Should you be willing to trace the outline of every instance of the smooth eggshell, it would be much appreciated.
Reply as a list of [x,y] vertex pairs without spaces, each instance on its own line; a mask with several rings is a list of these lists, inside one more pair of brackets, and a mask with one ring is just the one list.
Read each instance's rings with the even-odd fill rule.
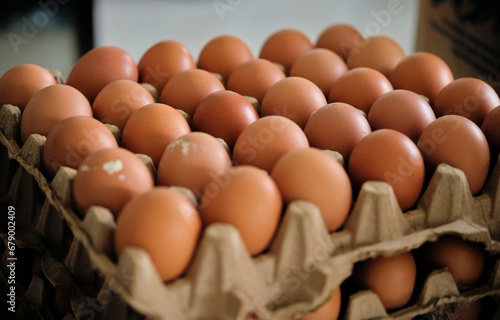
[[425,168],[423,158],[414,142],[405,135],[397,131],[390,129],[381,129],[372,132],[360,141],[354,148],[351,154],[348,165],[348,172],[355,191],[359,191],[363,183],[369,181],[384,181],[391,185],[397,200],[400,206],[403,211],[410,209],[415,205],[421,193],[423,187],[425,176]]
[[274,165],[283,155],[292,150],[296,149],[310,147],[307,138],[301,128],[294,122],[282,116],[268,116],[259,119],[246,127],[237,139],[233,152],[233,161],[237,164],[245,164],[252,165],[267,171],[270,173]]
[[235,92],[227,90],[223,90],[211,94],[201,101],[196,110],[193,117],[193,125],[194,129],[208,133],[217,138],[223,139],[231,151],[237,139],[243,130],[250,124],[257,120],[259,116],[251,103],[241,95]]
[[476,125],[481,126],[484,119],[488,113],[500,104],[500,99],[498,95],[492,87],[484,81],[474,78],[460,78],[451,82],[440,91],[435,100],[433,107],[437,117],[447,114],[454,114],[463,116],[473,121]]
[[422,95],[428,98],[432,107],[439,92],[454,79],[451,71],[448,65],[441,58],[434,54],[426,52],[417,52],[406,57],[394,68],[389,77],[392,84],[395,89],[406,89]]
[[229,168],[232,164],[228,152],[218,140],[209,134],[201,132],[192,132],[180,137],[169,144],[163,153],[158,166],[158,185],[179,186],[190,189],[199,200],[206,184],[210,182],[217,176]]
[[186,70],[178,73],[170,79],[161,92],[160,102],[184,111],[192,118],[198,105],[205,97],[214,92],[226,89],[223,84],[216,76],[209,72],[201,69],[194,69],[190,70]]
[[490,153],[495,159],[500,151],[500,109],[498,105],[491,111],[489,113],[485,118],[481,127],[481,129],[486,137],[490,147]]
[[5,104],[10,104],[18,107],[22,112],[30,98],[40,90],[50,85],[56,84],[56,81],[53,75],[47,70],[40,66],[33,64],[22,64],[9,69],[0,79],[0,107]]
[[245,245],[250,255],[257,255],[268,247],[277,229],[282,210],[282,200],[278,188],[273,180],[265,171],[249,166],[239,166],[230,168],[218,176],[206,186],[200,204],[200,215],[205,226],[214,223],[228,223],[232,225],[238,230]]
[[101,206],[109,209],[114,216],[117,216],[125,203],[133,197],[148,191],[153,188],[154,184],[153,178],[147,166],[133,153],[127,149],[119,148],[108,148],[96,151],[88,156],[83,160],[78,168],[73,184],[73,196],[77,207],[80,214],[85,215],[88,209],[92,206]]
[[262,102],[261,109],[261,116],[278,115],[283,116],[295,122],[303,129],[307,121],[313,112],[327,104],[326,98],[321,90],[312,81],[299,77],[288,77],[277,82],[269,88]]
[[377,99],[373,104],[367,116],[369,122],[373,130],[386,128],[396,130],[406,135],[415,142],[423,131],[436,118],[432,109],[425,99],[419,95],[409,90],[397,89],[386,93]]
[[275,181],[286,204],[296,200],[305,200],[311,202],[319,208],[326,227],[330,231],[334,231],[340,228],[344,223],[347,218],[351,207],[352,193],[350,180],[345,170],[339,162],[332,157],[316,148],[309,148],[290,151],[277,161],[272,171],[271,176]]
[[92,103],[98,93],[108,84],[117,80],[123,79],[138,82],[138,68],[132,56],[127,52],[121,48],[110,46],[101,46],[93,49],[84,54],[76,63],[73,67],[67,79],[66,84],[74,87],[84,94],[91,103]]
[[233,71],[227,81],[227,89],[234,91],[246,96],[250,96],[256,98],[260,105],[261,104],[265,94],[272,85],[280,80],[285,78],[285,74],[283,72],[276,64],[264,59],[252,59],[242,64]]
[[157,43],[150,47],[142,56],[138,64],[139,76],[140,81],[151,84],[156,88],[157,92],[161,93],[164,86],[174,75],[185,70],[195,69],[196,67],[194,60],[190,52],[182,43],[172,40],[165,40]]
[[273,33],[265,40],[261,48],[260,55],[259,57],[274,62],[281,64],[288,72],[295,61],[305,53],[313,48],[313,45],[307,36],[300,31],[293,29],[284,29]]
[[335,24],[328,27],[322,31],[316,43],[316,47],[321,48],[325,48],[330,50],[334,52],[340,56],[344,59],[346,59],[350,51],[362,42],[363,38],[362,34],[354,27],[348,24]]
[[361,110],[367,114],[369,111],[372,105],[379,97],[393,89],[392,85],[386,77],[381,73],[374,69],[364,67],[360,67],[348,71],[341,76],[332,86],[328,98],[328,102],[343,102],[351,105]]
[[40,134],[46,136],[55,125],[62,120],[77,115],[93,117],[91,106],[83,94],[71,86],[60,84],[55,84],[44,88],[37,92],[28,102],[22,115],[21,122],[21,139],[23,143],[27,140],[30,134]]
[[191,201],[176,190],[164,187],[157,187],[130,200],[121,211],[117,223],[115,234],[115,244],[116,252],[119,258],[126,247],[135,247],[145,250],[149,255],[162,281],[170,281],[180,276],[187,268],[195,252],[202,226],[200,216]]
[[390,257],[380,257],[363,261],[354,265],[353,276],[355,280],[362,288],[371,290],[378,295],[384,307],[388,310],[396,309],[405,305],[409,302],[413,292],[415,284],[417,270],[415,260],[411,252],[406,252]]
[[121,133],[125,125],[132,114],[140,108],[144,106],[155,102],[153,97],[148,90],[138,83],[130,80],[117,80],[105,86],[97,95],[92,106],[94,116],[102,122],[116,125]]
[[253,59],[253,54],[247,45],[240,39],[231,35],[223,35],[211,39],[202,49],[199,56],[197,64],[198,68],[220,74],[225,81],[227,81],[232,72],[239,66],[247,61]]
[[306,135],[311,146],[322,149],[326,149],[339,152],[342,156],[345,163],[347,163],[353,148],[359,141],[371,132],[370,126],[367,120],[360,110],[348,104],[342,103],[331,103],[322,107],[313,113],[309,119],[304,129]]
[[90,154],[100,149],[118,147],[117,141],[109,129],[103,124],[97,120],[91,117],[81,116],[76,116],[62,120],[49,131],[44,148],[43,160],[45,169],[50,176],[54,176],[61,166],[76,168],[80,165],[81,161]]
[[470,120],[464,117],[456,115],[446,115],[437,119],[424,129],[418,141],[418,146],[422,154],[429,174],[433,173],[440,163],[445,163],[463,171],[468,182],[471,193],[474,195],[480,192],[488,176],[490,161],[490,155],[488,143],[481,129]]

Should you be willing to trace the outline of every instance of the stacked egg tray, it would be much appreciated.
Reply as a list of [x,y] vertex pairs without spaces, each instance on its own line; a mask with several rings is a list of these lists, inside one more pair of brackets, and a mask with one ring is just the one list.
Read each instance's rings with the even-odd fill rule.
[[[355,263],[373,257],[390,256],[416,249],[440,236],[452,234],[483,245],[488,257],[482,279],[475,287],[457,287],[452,275],[445,269],[426,274],[417,282],[410,304],[388,314],[376,294],[370,291],[360,291],[343,297],[342,318],[347,320],[368,319],[408,319],[420,316],[429,319],[456,319],[474,301],[482,299],[484,319],[500,319],[500,185],[500,165],[498,161],[480,195],[472,196],[463,172],[444,164],[439,166],[414,210],[402,213],[391,187],[382,181],[365,183],[342,230],[329,234],[317,207],[305,201],[295,201],[288,206],[274,239],[267,252],[255,257],[250,257],[236,229],[230,225],[214,224],[205,229],[195,255],[186,274],[172,282],[162,283],[147,253],[135,248],[126,249],[119,261],[114,253],[113,236],[116,225],[113,215],[103,207],[92,207],[83,218],[77,214],[72,198],[71,186],[77,170],[63,166],[50,182],[44,174],[42,157],[45,137],[33,133],[23,147],[19,146],[20,109],[14,106],[4,104],[0,111],[0,127],[2,188],[7,194],[4,207],[15,207],[16,235],[16,255],[28,257],[17,268],[17,315],[21,318],[110,319],[244,319],[248,316],[260,319],[297,319],[322,305],[333,290],[340,286],[350,277]],[[5,216],[2,220],[2,286],[7,284],[9,250],[7,246]],[[67,288],[69,304],[65,314],[52,297],[57,287]],[[32,261],[41,256],[38,273]],[[139,155],[151,167],[151,161],[147,156]]]

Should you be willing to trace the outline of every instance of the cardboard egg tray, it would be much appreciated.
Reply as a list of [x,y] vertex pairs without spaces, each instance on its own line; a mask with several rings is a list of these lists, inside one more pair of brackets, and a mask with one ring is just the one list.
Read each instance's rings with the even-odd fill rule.
[[[365,183],[345,225],[341,231],[328,234],[317,207],[305,201],[292,202],[287,208],[275,237],[267,251],[256,257],[249,256],[236,229],[227,224],[214,224],[205,229],[190,267],[182,277],[166,284],[160,280],[146,252],[129,247],[118,261],[113,250],[114,218],[106,208],[92,206],[83,219],[76,212],[72,199],[71,186],[76,170],[63,166],[51,181],[45,178],[42,159],[45,137],[33,134],[21,148],[18,143],[20,112],[16,106],[4,105],[0,111],[0,141],[2,145],[1,175],[7,177],[1,188],[9,192],[5,203],[16,207],[16,246],[41,253],[42,276],[33,275],[25,287],[16,292],[24,312],[49,313],[44,296],[51,285],[71,288],[71,311],[64,319],[124,319],[244,319],[249,315],[255,315],[260,319],[297,319],[320,306],[329,296],[331,292],[349,278],[355,263],[372,257],[393,255],[418,248],[427,241],[434,241],[441,235],[452,234],[483,244],[488,257],[482,282],[471,288],[458,288],[448,270],[435,270],[416,285],[414,294],[408,306],[388,314],[375,294],[370,291],[355,292],[344,301],[343,319],[406,319],[425,314],[434,319],[456,319],[471,302],[484,298],[493,301],[492,319],[500,319],[500,309],[497,303],[500,296],[500,162],[496,165],[480,195],[472,197],[463,172],[447,165],[440,165],[414,210],[402,213],[390,185],[382,182]],[[3,247],[2,269],[5,269],[7,252]],[[151,163],[147,156],[140,156],[147,164]]]

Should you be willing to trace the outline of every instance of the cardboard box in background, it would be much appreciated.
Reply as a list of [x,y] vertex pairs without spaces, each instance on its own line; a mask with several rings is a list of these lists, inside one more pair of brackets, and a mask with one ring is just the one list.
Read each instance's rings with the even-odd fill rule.
[[500,2],[495,0],[482,1],[464,0],[421,0],[416,50],[430,52],[439,56],[450,66],[455,78],[466,77],[473,77],[481,79],[489,84],[500,94]]

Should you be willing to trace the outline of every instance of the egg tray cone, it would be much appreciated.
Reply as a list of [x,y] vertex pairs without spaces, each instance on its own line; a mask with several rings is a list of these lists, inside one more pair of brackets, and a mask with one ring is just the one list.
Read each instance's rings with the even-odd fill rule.
[[[74,169],[62,167],[51,182],[43,174],[42,153],[45,137],[33,134],[21,149],[18,144],[19,112],[16,107],[7,105],[0,110],[0,143],[6,147],[10,161],[19,163],[17,176],[12,182],[10,193],[23,197],[18,180],[30,180],[34,190],[39,189],[45,198],[41,211],[16,209],[16,220],[23,220],[26,214],[27,232],[18,234],[19,245],[47,252],[42,261],[44,274],[50,280],[72,288],[77,294],[72,297],[72,314],[81,319],[80,302],[104,292],[113,293],[116,302],[101,306],[100,314],[113,315],[122,318],[143,316],[148,319],[243,319],[250,314],[255,314],[261,319],[296,319],[320,306],[339,285],[350,276],[355,263],[372,257],[390,256],[417,248],[446,234],[458,235],[465,239],[482,243],[492,257],[488,273],[476,287],[459,290],[447,270],[437,270],[419,284],[409,306],[388,314],[373,291],[363,291],[350,295],[343,319],[406,319],[421,314],[442,314],[451,310],[460,311],[477,299],[500,296],[500,264],[496,256],[500,251],[500,187],[500,164],[496,165],[481,195],[472,197],[462,171],[446,165],[440,165],[414,210],[402,213],[390,185],[382,182],[365,182],[343,230],[328,234],[317,207],[305,201],[296,201],[289,205],[268,252],[253,258],[249,256],[236,229],[229,225],[215,224],[205,229],[190,267],[182,278],[166,284],[160,280],[146,252],[129,247],[117,262],[113,248],[114,218],[106,208],[92,207],[83,219],[75,213],[71,197],[71,184],[76,173]],[[28,203],[37,198],[28,193]]]

